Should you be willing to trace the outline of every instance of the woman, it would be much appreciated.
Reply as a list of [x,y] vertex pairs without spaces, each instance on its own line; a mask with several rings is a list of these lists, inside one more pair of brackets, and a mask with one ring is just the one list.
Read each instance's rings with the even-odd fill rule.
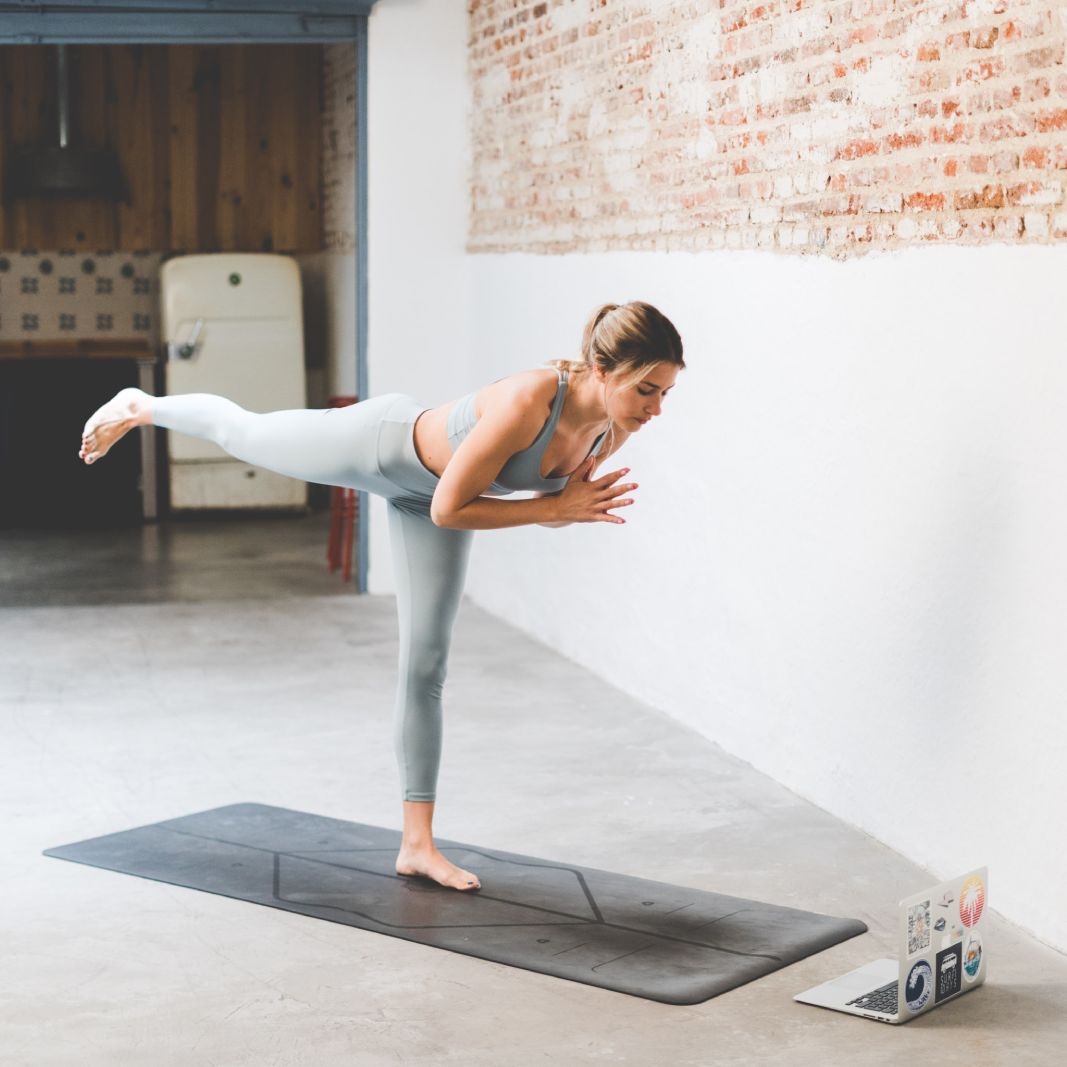
[[[638,485],[617,483],[628,467],[593,480],[594,469],[655,415],[684,365],[680,336],[666,317],[646,302],[601,306],[585,326],[581,361],[552,360],[551,367],[516,373],[451,403],[427,410],[406,394],[386,394],[343,408],[250,413],[218,395],[190,394],[155,398],[136,389],[124,389],[86,422],[79,456],[91,465],[134,426],[153,425],[212,440],[238,459],[296,478],[376,493],[386,498],[396,580],[400,643],[399,682],[396,702],[395,745],[403,789],[404,829],[395,871],[402,875],[421,875],[462,892],[481,888],[477,876],[452,864],[434,847],[432,826],[442,735],[442,694],[453,624],[464,583],[472,531],[535,524],[560,527],[575,522],[626,522],[612,510],[634,503],[623,496]],[[534,490],[535,498],[506,501],[492,498],[520,490]]]

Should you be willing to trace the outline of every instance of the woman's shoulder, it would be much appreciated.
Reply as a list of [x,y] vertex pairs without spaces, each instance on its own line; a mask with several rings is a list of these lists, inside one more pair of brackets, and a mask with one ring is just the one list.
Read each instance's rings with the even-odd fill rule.
[[516,393],[537,396],[542,396],[547,393],[555,395],[559,381],[559,372],[553,366],[545,366],[517,372],[502,379],[501,383],[508,383],[510,388]]
[[556,368],[550,366],[516,372],[496,381],[481,391],[480,406],[484,407],[495,404],[505,404],[513,408],[517,406],[535,413],[546,407],[550,410],[558,390],[559,376]]

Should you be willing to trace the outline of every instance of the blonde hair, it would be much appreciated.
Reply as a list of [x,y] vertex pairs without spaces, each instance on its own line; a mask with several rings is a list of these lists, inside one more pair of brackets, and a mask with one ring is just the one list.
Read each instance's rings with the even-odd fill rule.
[[[604,373],[622,375],[618,388],[623,389],[636,384],[652,366],[665,362],[684,370],[682,342],[677,330],[667,317],[652,305],[641,301],[632,301],[622,305],[606,304],[594,311],[583,331],[580,360],[554,359],[546,363],[573,374],[588,373],[598,366]],[[615,426],[612,422],[609,450],[614,446]]]

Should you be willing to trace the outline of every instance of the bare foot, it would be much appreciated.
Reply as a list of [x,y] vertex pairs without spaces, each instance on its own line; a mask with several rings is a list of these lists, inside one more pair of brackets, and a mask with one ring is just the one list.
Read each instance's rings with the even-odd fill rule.
[[115,442],[136,426],[147,424],[150,419],[150,396],[137,388],[126,388],[97,410],[85,424],[79,456],[88,465],[105,455]]
[[429,878],[444,886],[462,891],[473,891],[481,888],[479,877],[452,864],[433,845],[420,849],[401,846],[396,865],[397,874],[405,876],[421,875]]

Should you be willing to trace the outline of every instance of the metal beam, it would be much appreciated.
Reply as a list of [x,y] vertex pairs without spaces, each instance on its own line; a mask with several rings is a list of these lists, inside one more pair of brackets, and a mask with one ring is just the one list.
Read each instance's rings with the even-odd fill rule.
[[256,16],[254,26],[243,16],[234,14],[212,15],[146,14],[133,12],[125,14],[97,14],[75,17],[63,15],[19,16],[0,13],[0,43],[32,45],[61,44],[151,44],[200,43],[205,44],[250,43],[328,43],[355,37],[357,18],[297,16],[278,14]]
[[0,11],[23,12],[74,12],[89,14],[99,11],[182,11],[198,13],[239,13],[254,16],[267,12],[309,14],[368,15],[375,0],[57,0],[0,0]]
[[29,44],[79,43],[84,44],[127,43],[297,43],[324,43],[357,37],[359,19],[368,16],[375,0],[175,0],[148,3],[144,0],[82,0],[78,3],[58,3],[27,0],[20,3],[0,2],[0,43]]

